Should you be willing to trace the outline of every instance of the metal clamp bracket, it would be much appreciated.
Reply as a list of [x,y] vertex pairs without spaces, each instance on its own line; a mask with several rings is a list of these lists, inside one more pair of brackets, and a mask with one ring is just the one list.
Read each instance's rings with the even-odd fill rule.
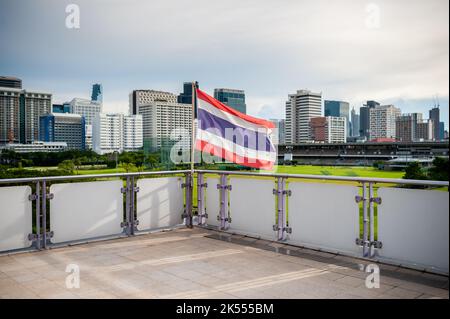
[[54,232],[52,231],[50,231],[46,233],[47,238],[53,238],[54,236]]
[[46,196],[46,198],[50,200],[54,198],[54,194],[52,193],[48,193]]
[[[228,222],[231,223],[232,220],[231,217],[225,217],[224,219],[223,217],[223,220]],[[217,220],[220,221],[222,220],[222,219],[219,214],[218,216],[217,214]]]
[[293,233],[292,232],[292,228],[290,227],[283,227],[285,228],[280,227],[276,224],[274,225],[273,226],[273,231],[280,231],[280,230],[284,231],[289,234]]
[[284,190],[282,191],[283,195],[290,196],[292,195],[292,191],[290,190]]
[[370,241],[364,241],[364,240],[360,238],[356,238],[355,243],[357,244],[355,245],[366,247],[370,247],[371,245]]
[[138,187],[134,187],[134,192],[136,193],[140,191],[140,188]]
[[370,245],[375,247],[376,248],[381,249],[383,246],[382,242],[378,241],[374,241],[370,243]]
[[355,199],[356,203],[358,203],[367,200],[362,196],[357,195],[356,197],[355,195]]
[[198,214],[198,216],[197,214],[198,218],[208,218],[208,214],[206,213],[202,214]]
[[209,185],[205,182],[206,183],[198,184],[198,187],[202,187],[207,188],[208,186]]
[[381,204],[382,203],[382,199],[379,197],[372,197],[371,199],[370,197],[370,202],[373,202],[377,204]]
[[232,186],[231,184],[229,185],[225,185],[217,184],[217,189],[221,189],[230,190],[230,191],[232,190]]
[[40,234],[35,234],[32,233],[28,234],[28,240],[31,241],[38,241],[40,237]]
[[122,187],[121,189],[121,193],[124,194],[128,192],[128,187]]
[[190,187],[193,185],[190,183],[182,183],[181,186],[181,188],[185,188]]
[[124,228],[129,226],[129,222],[121,222],[120,227]]
[[39,195],[37,194],[32,194],[28,196],[28,199],[31,201],[37,200],[39,197]]

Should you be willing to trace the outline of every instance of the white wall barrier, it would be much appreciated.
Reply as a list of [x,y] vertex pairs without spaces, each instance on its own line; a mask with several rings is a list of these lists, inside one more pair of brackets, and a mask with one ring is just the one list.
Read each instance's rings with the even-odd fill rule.
[[275,205],[275,197],[272,192],[275,186],[274,180],[261,180],[237,178],[231,178],[230,182],[232,186],[230,193],[230,213],[231,221],[229,230],[271,240],[276,240],[276,233],[273,229],[273,225],[276,224],[275,218],[276,214]]
[[206,180],[207,184],[207,188],[205,189],[206,199],[205,203],[206,209],[206,213],[208,214],[208,218],[206,220],[206,225],[216,226],[220,226],[220,221],[216,219],[219,214],[220,208],[220,190],[216,188],[220,181],[219,178],[212,178],[208,177]]
[[161,178],[141,179],[136,183],[140,190],[137,194],[137,218],[139,221],[138,230],[148,230],[175,226],[181,224],[183,220],[182,216],[184,208],[184,192],[182,188],[182,179],[179,177],[165,177]]
[[429,268],[449,272],[449,193],[445,191],[439,191],[389,188],[379,188],[378,195],[382,201],[378,208],[378,239],[384,245],[377,251],[380,257],[410,266]]
[[31,188],[28,186],[14,186],[12,187],[0,187],[0,251],[4,251],[30,247],[32,242],[28,240],[28,236],[32,231],[32,203],[29,199],[29,195],[31,194]]
[[53,198],[50,202],[50,229],[54,234],[51,243],[57,243],[118,234],[122,232],[121,222],[123,221],[123,196],[121,192],[123,185],[121,180],[103,181],[77,183],[55,184],[50,186],[50,193],[53,193]]
[[287,189],[292,190],[292,195],[288,199],[288,221],[289,225],[292,229],[292,233],[288,236],[289,242],[313,248],[324,249],[335,252],[344,252],[353,255],[359,251],[359,247],[355,243],[355,239],[359,237],[359,209],[355,199],[358,194],[358,188],[354,186],[338,185],[319,183],[291,182],[290,181]]

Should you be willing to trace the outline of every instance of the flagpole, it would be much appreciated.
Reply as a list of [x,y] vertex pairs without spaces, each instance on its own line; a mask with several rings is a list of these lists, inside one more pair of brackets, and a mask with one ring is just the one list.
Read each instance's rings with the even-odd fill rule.
[[195,148],[194,150],[195,136],[195,129],[194,131],[195,125],[195,105],[196,95],[195,86],[195,82],[192,82],[192,120],[191,139],[191,173],[193,177],[194,169],[194,154]]

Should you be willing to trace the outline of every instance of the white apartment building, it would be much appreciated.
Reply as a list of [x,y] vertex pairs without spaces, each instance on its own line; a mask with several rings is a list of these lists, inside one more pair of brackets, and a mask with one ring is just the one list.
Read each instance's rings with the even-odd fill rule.
[[320,117],[312,118],[310,122],[310,128],[311,140],[312,142],[327,143],[347,143],[347,117],[339,117],[327,116],[325,117]]
[[379,138],[396,138],[396,118],[401,115],[401,110],[392,105],[384,105],[378,106],[369,109],[369,120],[370,118],[369,127],[369,139],[371,140]]
[[102,111],[102,103],[97,101],[92,101],[88,99],[78,98],[74,98],[70,103],[70,109],[71,113],[78,114],[85,117],[85,126],[86,141],[85,145],[86,149],[93,149],[92,135],[93,133],[92,124],[97,114],[100,114]]
[[130,113],[142,115],[143,125],[143,140],[154,150],[159,149],[164,146],[169,146],[175,143],[182,149],[190,149],[190,140],[192,125],[192,106],[188,104],[177,103],[177,95],[172,93],[152,90],[135,90],[130,95]]
[[346,143],[347,141],[347,119],[344,117],[336,117],[328,116],[327,118],[326,116],[327,122],[327,143]]
[[139,149],[143,146],[142,137],[142,116],[128,116],[121,114],[111,114],[99,113],[95,118],[92,125],[92,136],[93,148],[96,153],[101,154],[126,151],[130,151]]
[[24,144],[16,143],[12,143],[6,144],[0,148],[0,149],[5,148],[3,149],[11,150],[18,153],[44,152],[59,152],[67,150],[68,147],[66,142],[49,142],[35,141],[32,143]]
[[303,143],[311,141],[310,130],[310,120],[316,117],[320,117],[322,113],[322,93],[314,93],[308,90],[299,90],[294,94],[290,94],[286,103],[285,143],[288,144],[294,144]]
[[143,123],[141,115],[129,115],[123,117],[123,151],[135,151],[141,149],[143,146]]

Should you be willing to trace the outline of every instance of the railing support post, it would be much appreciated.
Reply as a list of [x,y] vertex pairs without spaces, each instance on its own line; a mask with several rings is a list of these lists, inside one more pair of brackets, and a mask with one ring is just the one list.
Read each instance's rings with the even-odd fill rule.
[[367,206],[367,194],[366,183],[362,181],[362,191],[363,211],[363,243],[362,241],[363,247],[363,257],[367,257],[368,255],[368,249],[370,246],[370,244],[368,240],[368,225],[369,219],[368,221]]
[[131,196],[130,205],[130,216],[129,223],[130,235],[134,235],[135,231],[135,219],[134,215],[135,207],[135,181],[134,177],[135,176],[131,177],[130,192],[130,198]]
[[41,248],[41,217],[40,202],[41,194],[40,183],[38,180],[36,183],[36,246],[39,251]]
[[43,249],[47,249],[47,227],[46,216],[47,212],[46,205],[47,197],[47,193],[46,180],[42,181],[42,234],[43,244],[42,242]]
[[228,194],[227,189],[231,189],[231,185],[227,185],[227,175],[225,174],[221,174],[220,177],[220,185],[219,183],[218,187],[220,190],[220,210],[219,214],[220,224],[220,230],[224,230],[228,229],[228,225],[230,221],[229,217],[228,216]]
[[207,185],[204,181],[204,175],[200,172],[197,176],[197,201],[198,215],[198,219],[197,224],[201,226],[202,224],[203,226],[206,221],[207,216],[204,201],[204,190],[207,186]]
[[185,184],[186,194],[185,192],[186,203],[185,214],[184,214],[186,219],[185,220],[186,225],[189,229],[193,227],[192,220],[193,200],[193,177],[192,173],[186,173],[185,178]]
[[375,239],[374,233],[375,235],[375,229],[374,208],[374,203],[373,198],[375,197],[374,194],[373,183],[369,182],[369,209],[370,229],[370,240],[369,257],[373,257],[375,253],[375,249],[374,245]]
[[130,204],[131,198],[130,191],[131,187],[130,184],[131,184],[130,180],[130,176],[127,176],[125,189],[126,199],[126,203],[125,207],[126,211],[125,213],[126,227],[126,233],[128,236],[131,235],[131,224],[132,226],[131,219],[131,202]]

